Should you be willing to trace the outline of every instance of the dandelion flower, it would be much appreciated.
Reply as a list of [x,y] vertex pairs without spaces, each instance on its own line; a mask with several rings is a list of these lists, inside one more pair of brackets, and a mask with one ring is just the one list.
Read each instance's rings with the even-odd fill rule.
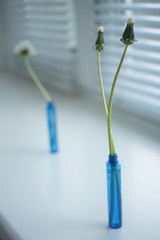
[[35,56],[36,54],[36,50],[34,46],[31,42],[27,41],[22,41],[18,43],[15,47],[14,51],[16,55],[21,56]]

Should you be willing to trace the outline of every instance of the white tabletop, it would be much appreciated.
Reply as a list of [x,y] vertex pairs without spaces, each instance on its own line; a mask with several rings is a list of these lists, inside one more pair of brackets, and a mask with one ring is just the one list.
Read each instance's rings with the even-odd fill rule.
[[48,133],[45,109],[45,103],[38,91],[31,82],[1,73],[0,78],[0,151],[0,224],[9,232],[13,239],[34,240],[62,240],[66,239],[73,240],[160,240],[160,180],[159,135],[149,130],[147,126],[139,125],[129,116],[119,115],[116,111],[113,115],[114,120],[113,129],[117,151],[122,165],[123,228],[115,230],[107,228],[107,201],[105,164],[108,155],[107,130],[102,105],[79,96],[68,96],[51,93],[55,101],[57,110],[59,152],[55,154],[49,154]]

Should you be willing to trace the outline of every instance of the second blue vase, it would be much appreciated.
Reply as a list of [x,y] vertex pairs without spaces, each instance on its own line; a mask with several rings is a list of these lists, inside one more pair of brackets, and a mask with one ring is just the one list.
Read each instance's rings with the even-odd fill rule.
[[50,147],[50,151],[53,153],[58,151],[57,139],[57,135],[56,120],[56,111],[54,103],[50,101],[50,102],[47,103],[47,108],[46,106],[47,113],[48,125],[49,133]]
[[115,228],[113,229],[120,228],[122,225],[122,209],[121,190],[121,164],[118,160],[118,158],[116,154],[114,155],[109,155],[109,159],[107,163],[106,164],[107,179],[108,195],[108,208],[109,226],[111,228]]

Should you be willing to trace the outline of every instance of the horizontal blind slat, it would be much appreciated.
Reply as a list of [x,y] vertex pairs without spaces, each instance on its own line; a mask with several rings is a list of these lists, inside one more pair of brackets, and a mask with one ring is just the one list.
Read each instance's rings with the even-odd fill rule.
[[135,3],[131,4],[123,3],[114,3],[116,4],[108,3],[102,3],[98,4],[95,4],[95,10],[97,11],[101,11],[118,10],[118,11],[125,10],[130,10],[145,11],[149,10],[150,11],[159,11],[160,9],[160,4],[158,3]]

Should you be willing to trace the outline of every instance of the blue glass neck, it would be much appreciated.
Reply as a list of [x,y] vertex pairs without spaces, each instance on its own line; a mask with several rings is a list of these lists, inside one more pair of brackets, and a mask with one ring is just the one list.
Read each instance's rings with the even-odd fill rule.
[[108,160],[111,165],[117,165],[118,163],[118,155],[116,154],[113,155],[109,154],[109,159]]
[[53,101],[49,101],[48,103],[47,101],[47,108],[50,109],[54,109],[55,107],[54,102]]

